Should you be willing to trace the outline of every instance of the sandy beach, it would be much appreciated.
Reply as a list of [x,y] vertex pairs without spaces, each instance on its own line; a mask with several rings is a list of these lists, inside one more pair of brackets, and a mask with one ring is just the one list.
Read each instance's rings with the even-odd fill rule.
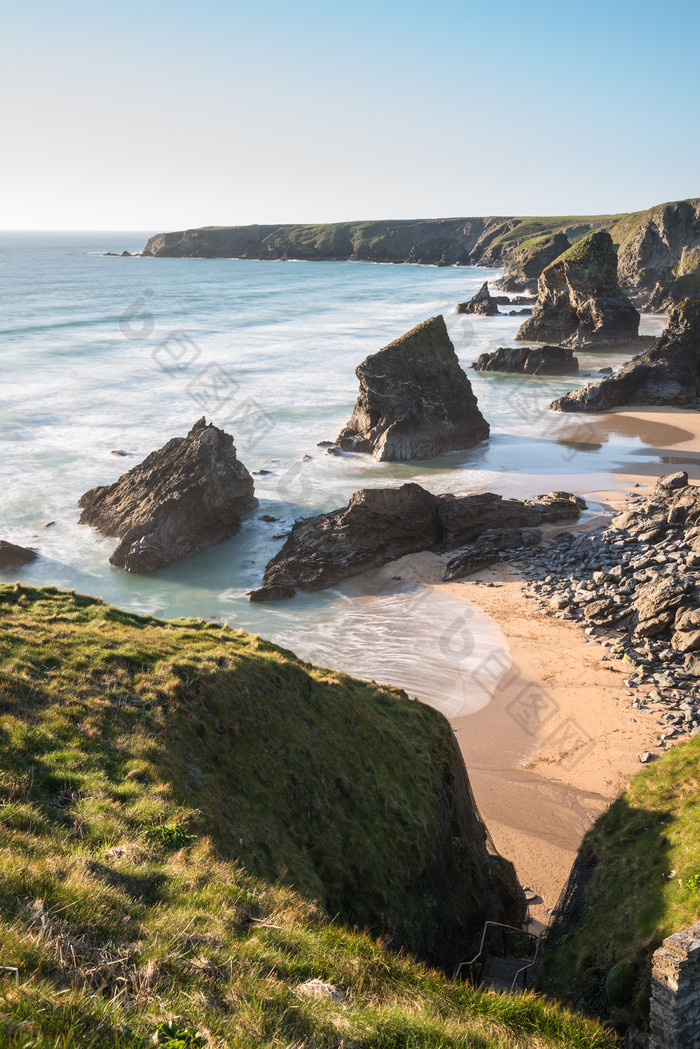
[[[521,884],[533,891],[530,915],[535,923],[546,923],[568,878],[575,854],[587,829],[621,792],[640,767],[639,753],[653,749],[659,727],[654,715],[631,707],[635,695],[624,685],[630,667],[609,655],[606,647],[587,637],[581,625],[543,613],[514,568],[500,564],[452,585],[440,582],[448,555],[418,554],[401,560],[401,576],[459,596],[491,617],[503,634],[505,646],[501,661],[492,652],[482,668],[470,671],[483,685],[493,680],[493,699],[479,711],[452,719],[479,808],[498,851],[515,863]],[[635,476],[619,474],[610,490],[584,493],[609,508],[621,506],[628,492],[648,489],[656,477],[680,468],[687,470],[691,480],[700,480],[700,422],[697,413],[660,408],[647,408],[591,417],[589,428],[604,437],[613,430],[637,437],[655,448],[660,460]],[[595,527],[590,521],[566,530]]]

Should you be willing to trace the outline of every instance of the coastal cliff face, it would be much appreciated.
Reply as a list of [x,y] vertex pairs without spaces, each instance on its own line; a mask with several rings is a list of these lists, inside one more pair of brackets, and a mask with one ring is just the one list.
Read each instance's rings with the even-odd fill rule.
[[645,211],[627,215],[612,228],[611,235],[618,245],[618,277],[638,306],[646,307],[649,303],[656,309],[668,308],[687,296],[700,293],[700,199],[693,199],[663,204]]
[[[610,228],[620,216],[583,218],[475,217],[443,219],[352,222],[321,225],[254,225],[242,227],[209,227],[155,235],[148,242],[142,254],[157,257],[185,257],[320,260],[358,260],[376,262],[500,266],[521,246],[534,238],[539,242],[536,250],[521,252],[520,264],[528,270],[525,284],[537,279],[541,268],[552,258],[552,243],[561,250],[562,236],[577,239],[598,228]],[[514,275],[509,291],[520,288]]]
[[176,232],[162,233],[150,238],[142,254],[157,257],[202,257],[261,258],[272,257],[264,251],[263,244],[265,239],[280,227],[273,225],[251,225],[242,227],[210,228],[194,229]]
[[475,255],[503,227],[503,220],[496,218],[465,218],[417,221],[340,223],[316,226],[262,226],[196,229],[157,235],[148,241],[143,254],[160,257],[233,257],[263,259],[358,260],[377,262],[409,262],[431,264],[469,264]]

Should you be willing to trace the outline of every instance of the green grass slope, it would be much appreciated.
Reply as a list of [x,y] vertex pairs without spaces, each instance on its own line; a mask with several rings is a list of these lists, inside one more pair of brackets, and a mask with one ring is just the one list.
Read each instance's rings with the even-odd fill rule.
[[[470,826],[448,799],[459,792],[451,731],[440,715],[396,692],[312,667],[262,640],[197,620],[165,623],[119,611],[89,597],[17,586],[0,586],[0,967],[0,1044],[11,1049],[146,1046],[153,1037],[173,1049],[206,1044],[218,1047],[402,1047],[609,1046],[611,1039],[598,1028],[534,998],[500,998],[451,983],[405,954],[388,949],[387,940],[425,948],[439,931],[439,870],[429,853],[441,841],[435,825],[446,816],[448,833]],[[509,867],[496,860],[484,864],[483,831],[475,821],[472,840],[451,840],[447,876],[464,896],[464,927],[484,902],[504,908],[513,888]],[[299,986],[314,978],[334,984],[340,997],[311,997]]]
[[580,861],[598,861],[586,893],[582,919],[545,953],[539,969],[538,987],[570,1003],[600,1001],[603,989],[610,1017],[621,1027],[647,1022],[650,990],[651,955],[665,937],[700,919],[700,737],[671,749],[667,755],[635,776],[628,789],[595,824],[584,840],[579,855]]
[[522,216],[513,220],[512,227],[507,229],[491,242],[491,246],[502,246],[509,249],[517,247],[522,248],[536,249],[542,242],[556,233],[567,233],[572,243],[598,229],[609,229],[617,223],[621,216],[617,215],[601,215],[599,216]]

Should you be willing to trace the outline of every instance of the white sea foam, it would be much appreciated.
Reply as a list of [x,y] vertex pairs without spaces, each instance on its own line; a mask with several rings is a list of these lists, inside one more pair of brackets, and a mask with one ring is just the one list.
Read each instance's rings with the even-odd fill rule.
[[[452,309],[497,273],[493,270],[332,262],[282,266],[260,261],[144,258],[139,264],[102,256],[103,251],[140,250],[146,236],[0,236],[2,407],[0,415],[2,508],[1,537],[38,548],[44,557],[22,572],[27,583],[74,587],[143,613],[224,617],[331,665],[398,683],[438,704],[437,696],[458,695],[465,667],[439,648],[440,630],[449,612],[441,595],[431,596],[430,630],[416,621],[406,635],[405,593],[303,595],[281,610],[248,603],[244,592],[259,584],[265,566],[296,517],[342,506],[356,489],[415,481],[435,492],[493,490],[522,496],[557,487],[583,491],[609,486],[611,470],[639,447],[634,437],[617,436],[585,451],[572,446],[569,418],[566,443],[559,435],[561,420],[545,410],[549,400],[577,384],[575,379],[507,377],[468,372],[493,437],[478,448],[444,455],[428,463],[382,464],[363,456],[329,457],[317,442],[334,438],[350,416],[358,389],[354,369],[361,360],[430,315],[443,313],[465,370],[481,352],[511,343],[521,319],[454,316]],[[264,467],[273,473],[255,478],[260,505],[235,539],[148,577],[132,577],[107,564],[114,542],[78,525],[77,499],[87,488],[111,482],[172,436],[184,434],[201,414],[234,433],[240,458],[252,471]],[[252,403],[261,420],[257,429],[246,429],[245,406]],[[431,668],[434,689],[418,673],[418,665]],[[279,519],[271,525],[259,520],[264,513]],[[128,451],[127,458],[110,455],[113,448]],[[482,644],[489,630],[481,623]]]

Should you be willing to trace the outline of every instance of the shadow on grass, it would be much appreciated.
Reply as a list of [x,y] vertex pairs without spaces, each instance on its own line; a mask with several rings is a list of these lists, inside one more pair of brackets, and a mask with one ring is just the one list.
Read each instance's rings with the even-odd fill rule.
[[560,897],[536,974],[537,988],[582,1010],[593,1018],[612,1021],[618,1028],[647,1024],[651,986],[651,957],[663,940],[668,908],[663,893],[672,877],[669,859],[670,844],[665,832],[672,813],[633,806],[624,795],[600,818],[584,840],[568,883]]

